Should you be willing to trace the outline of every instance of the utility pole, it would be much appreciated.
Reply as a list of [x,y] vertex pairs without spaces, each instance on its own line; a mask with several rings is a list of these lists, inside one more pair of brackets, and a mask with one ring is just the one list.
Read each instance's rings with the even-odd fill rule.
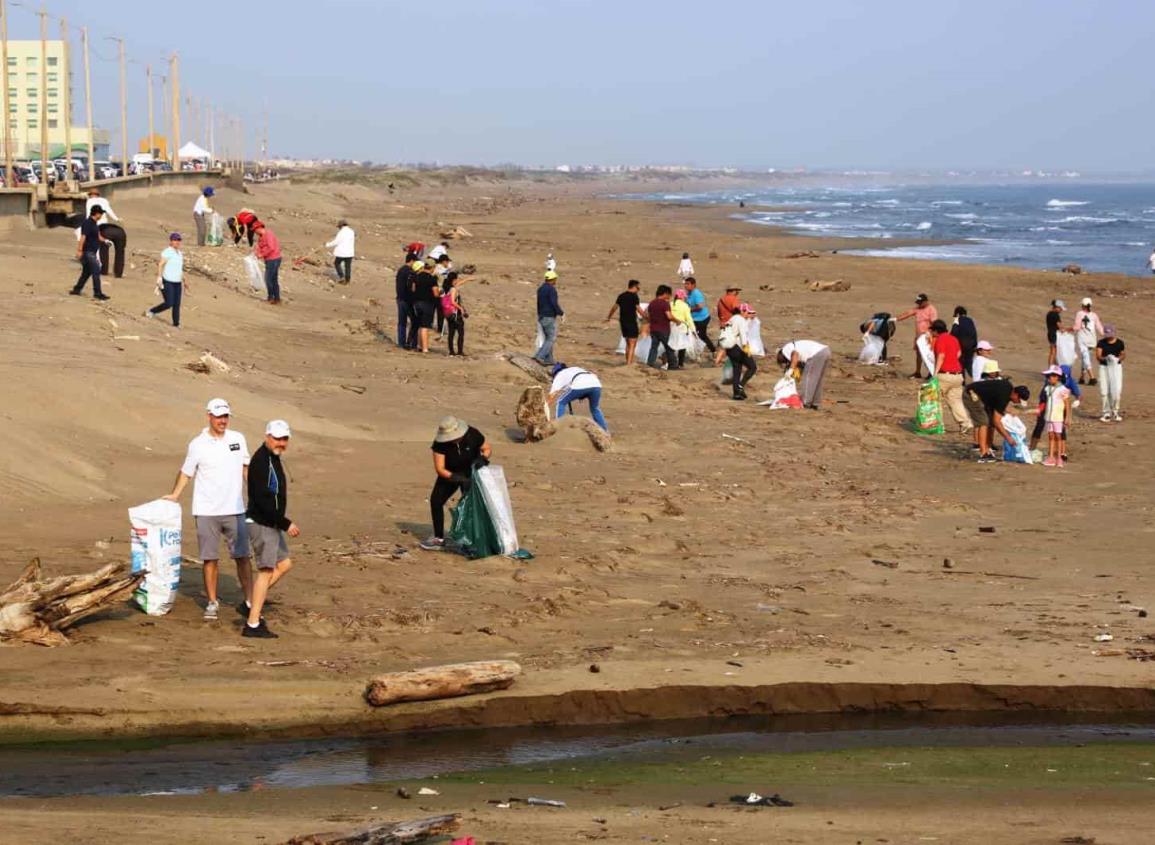
[[174,53],[170,59],[170,74],[172,97],[172,126],[173,148],[172,152],[173,162],[173,169],[176,173],[181,171],[179,150],[180,146],[180,90],[179,79],[178,56]]
[[209,124],[208,149],[210,153],[210,167],[214,165],[216,161],[215,142],[215,110],[210,102],[208,106]]
[[[41,49],[40,77],[41,75],[39,119],[40,123],[40,147],[43,183],[46,189],[48,188],[48,165],[49,161],[48,152],[47,93],[47,10],[42,6],[39,13],[40,21]],[[7,114],[4,119],[8,119]]]
[[123,38],[112,38],[118,42],[119,52],[120,78],[121,124],[122,176],[128,176],[128,147],[127,124],[127,87],[125,51]]
[[8,58],[7,17],[6,0],[0,0],[0,75],[2,75],[3,97],[3,136],[5,156],[5,176],[4,183],[7,188],[13,187],[14,179],[10,105]]
[[148,125],[148,132],[147,151],[151,159],[155,162],[154,123],[154,101],[153,82],[151,69],[151,65],[146,65],[147,91]]
[[63,52],[63,63],[60,89],[62,93],[61,111],[63,112],[67,170],[67,181],[72,182],[74,177],[73,168],[71,97],[71,77],[70,54],[69,32],[66,19],[62,17],[60,21]]
[[85,78],[85,87],[87,118],[88,144],[88,158],[89,180],[96,181],[94,130],[90,67],[88,29],[86,25],[82,30],[82,38]]

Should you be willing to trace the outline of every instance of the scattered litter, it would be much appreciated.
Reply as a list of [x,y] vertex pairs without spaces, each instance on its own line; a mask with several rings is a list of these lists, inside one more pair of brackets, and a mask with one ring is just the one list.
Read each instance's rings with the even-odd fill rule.
[[735,667],[742,668],[745,666],[741,662],[734,660],[726,660],[727,665],[733,666]]
[[404,787],[399,787],[396,791],[396,795],[401,798],[407,800],[412,798],[412,794]]
[[764,797],[752,791],[749,795],[735,795],[730,797],[729,802],[743,804],[749,806],[763,806],[786,807],[794,806],[794,802],[788,800],[781,797],[780,794],[776,793],[768,797]]
[[876,565],[882,566],[888,568],[895,569],[899,566],[898,562],[879,559],[871,559],[871,562]]
[[544,806],[560,808],[564,808],[567,806],[565,802],[560,800],[530,797],[524,800],[526,804],[532,806]]
[[140,337],[137,335],[117,335],[112,338],[115,340],[124,340],[139,341]]
[[742,438],[723,433],[722,438],[731,440],[746,445],[753,446],[754,444],[752,442]]
[[659,811],[664,812],[683,806],[681,802],[676,802],[671,804],[665,805],[660,805],[658,808]]
[[1099,642],[1111,642],[1114,638],[1112,634],[1108,633],[1101,633],[1094,636],[1094,641]]
[[760,612],[765,612],[773,614],[777,614],[782,610],[781,606],[758,603],[755,607],[756,610]]
[[297,660],[275,660],[271,661],[256,661],[256,665],[271,667],[281,667],[298,665],[301,662]]
[[359,395],[364,394],[367,389],[365,386],[355,385],[351,385],[341,384],[340,386],[341,388],[355,393]]
[[440,795],[439,791],[426,787],[421,787],[418,791],[418,796],[436,796]]
[[995,526],[979,526],[978,529],[980,533],[995,533],[996,529]]

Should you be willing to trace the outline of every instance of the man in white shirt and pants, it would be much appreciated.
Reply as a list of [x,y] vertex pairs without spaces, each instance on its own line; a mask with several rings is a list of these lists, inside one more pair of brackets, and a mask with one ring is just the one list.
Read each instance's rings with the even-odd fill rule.
[[1072,321],[1075,328],[1076,342],[1081,361],[1081,371],[1079,379],[1079,384],[1097,385],[1093,365],[1095,357],[1095,351],[1099,337],[1103,332],[1103,325],[1098,314],[1092,310],[1093,303],[1091,298],[1087,297],[1082,300],[1080,311],[1076,313]]
[[337,279],[340,284],[348,284],[351,280],[351,268],[353,259],[355,255],[355,232],[344,219],[338,222],[338,230],[335,237],[326,244],[326,248],[333,248],[334,264],[337,275]]
[[794,371],[802,364],[801,392],[803,405],[814,410],[818,409],[821,401],[824,377],[830,361],[830,350],[828,346],[812,340],[796,340],[786,344],[779,350],[777,358],[779,364]]
[[217,587],[219,570],[219,548],[222,537],[228,542],[231,554],[237,566],[238,580],[244,592],[244,600],[237,611],[247,616],[252,595],[252,579],[249,538],[243,496],[247,479],[250,456],[244,435],[229,429],[231,410],[225,399],[215,398],[207,403],[208,426],[189,443],[187,455],[170,494],[162,498],[177,502],[190,479],[194,480],[192,513],[195,521],[207,600],[204,620],[217,620],[219,611]]
[[204,187],[194,206],[193,213],[197,236],[197,246],[206,246],[208,219],[213,213],[210,202],[215,192],[212,187]]

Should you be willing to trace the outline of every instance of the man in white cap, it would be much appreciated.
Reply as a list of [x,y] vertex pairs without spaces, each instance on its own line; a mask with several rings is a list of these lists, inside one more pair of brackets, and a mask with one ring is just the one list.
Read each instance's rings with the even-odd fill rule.
[[1067,309],[1062,299],[1054,299],[1045,317],[1047,336],[1049,347],[1048,367],[1057,363],[1057,339],[1059,331],[1063,330],[1061,314]]
[[1076,313],[1073,321],[1075,329],[1077,346],[1081,362],[1081,371],[1078,384],[1088,384],[1094,387],[1097,383],[1093,366],[1098,338],[1103,332],[1103,325],[1098,314],[1092,310],[1093,304],[1091,297],[1084,297],[1081,303],[1081,310]]
[[252,601],[241,636],[260,638],[277,638],[276,634],[270,631],[261,615],[269,590],[291,569],[287,537],[299,537],[299,527],[286,516],[287,492],[287,478],[282,465],[281,457],[288,447],[291,435],[290,427],[285,420],[274,420],[268,423],[263,444],[254,453],[247,481],[249,500],[247,515],[257,572],[252,591]]
[[237,610],[247,614],[247,604],[251,598],[252,576],[249,555],[249,537],[244,515],[243,489],[247,476],[250,459],[245,436],[229,429],[231,408],[223,398],[214,398],[207,403],[208,426],[189,443],[187,454],[171,493],[163,498],[177,502],[190,480],[194,480],[192,512],[195,521],[207,601],[204,613],[204,620],[216,620],[219,614],[218,585],[220,543],[222,538],[228,541],[231,554],[236,564],[238,579],[244,593],[244,601]]

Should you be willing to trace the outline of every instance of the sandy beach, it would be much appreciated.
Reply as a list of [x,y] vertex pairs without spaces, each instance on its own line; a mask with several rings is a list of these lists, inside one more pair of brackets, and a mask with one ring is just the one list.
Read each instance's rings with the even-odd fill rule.
[[[533,183],[416,184],[390,195],[378,187],[320,181],[218,190],[218,209],[256,208],[285,245],[285,306],[272,309],[248,289],[237,248],[189,248],[183,329],[143,317],[167,231],[190,229],[193,195],[115,202],[129,234],[130,268],[103,304],[66,295],[76,273],[71,230],[12,231],[1,238],[0,378],[8,386],[0,420],[0,582],[7,583],[36,555],[49,573],[79,572],[128,557],[127,508],[166,494],[211,396],[228,398],[235,427],[255,446],[268,418],[292,423],[291,512],[303,531],[268,616],[280,640],[242,641],[239,616],[204,623],[200,566],[185,567],[181,597],[168,617],[147,617],[129,606],[85,621],[66,648],[1,647],[0,734],[8,741],[153,735],[305,735],[378,730],[866,709],[1152,711],[1152,664],[1128,657],[1128,649],[1155,653],[1149,550],[1153,532],[1152,377],[1144,352],[1154,340],[1155,290],[1143,279],[831,255],[849,243],[798,237],[728,219],[732,210],[601,198],[623,186],[574,180]],[[1100,424],[1095,387],[1076,414],[1067,469],[976,464],[963,437],[912,435],[911,323],[902,323],[892,369],[857,365],[858,323],[875,311],[901,312],[924,290],[944,316],[963,303],[1013,379],[1037,392],[1047,355],[1042,318],[1051,298],[1091,298],[1129,347],[1123,424]],[[733,282],[760,313],[767,348],[806,337],[830,344],[834,358],[821,411],[778,411],[728,400],[709,366],[672,374],[625,366],[605,314],[627,279],[669,284],[685,250],[711,303]],[[213,816],[214,841],[246,842],[356,823],[388,800],[352,790],[151,800],[148,809],[171,838],[125,827],[117,814],[147,812],[129,799],[6,802],[0,817],[21,842],[60,841],[50,830],[87,842],[182,841],[190,814]],[[521,543],[536,559],[471,561],[416,548],[429,529],[430,443],[442,415],[457,414],[485,433],[509,479]],[[547,252],[556,253],[565,319],[556,354],[599,373],[615,449],[601,455],[576,431],[536,444],[517,443],[514,407],[528,380],[502,353],[533,353],[535,287]],[[471,313],[463,359],[396,349],[393,276],[403,242],[431,242],[456,225],[472,236],[450,242],[454,262],[478,267],[463,293]],[[492,841],[637,841],[666,832],[671,842],[767,842],[753,815],[696,809],[642,820],[622,808],[605,810],[611,834],[572,817],[498,816],[478,793],[444,809],[470,812]],[[526,671],[512,690],[480,698],[371,711],[360,698],[367,679],[382,671],[482,658],[514,658]],[[861,796],[817,791],[781,833],[784,841],[854,842]],[[961,796],[946,794],[912,814],[882,795],[856,839],[906,842],[957,813]],[[325,243],[342,216],[358,231],[358,256],[347,288],[326,276],[326,257],[289,271],[292,260]],[[1009,798],[990,842],[1053,842],[1090,809],[1061,814],[1022,795],[1040,828],[1018,836]],[[1094,813],[1113,820],[1098,842],[1133,842],[1155,813],[1121,798],[1119,808]],[[767,357],[749,391],[766,400],[780,371]],[[187,368],[209,350],[230,372],[201,374]],[[847,292],[811,292],[807,279],[848,281]],[[224,601],[238,600],[231,564],[222,564]],[[937,841],[971,842],[965,824]],[[186,554],[195,554],[186,495]]]

